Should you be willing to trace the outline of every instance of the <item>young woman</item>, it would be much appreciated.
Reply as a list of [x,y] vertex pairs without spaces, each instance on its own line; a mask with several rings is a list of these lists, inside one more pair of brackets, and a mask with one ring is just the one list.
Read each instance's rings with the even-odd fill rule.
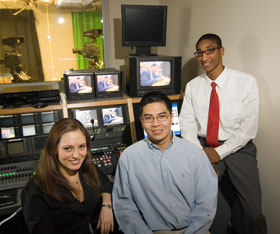
[[46,233],[51,234],[61,234],[65,233],[86,234],[90,233],[89,229],[89,225],[93,213],[98,203],[102,201],[102,207],[99,216],[97,228],[100,228],[102,234],[106,234],[113,230],[113,216],[111,202],[111,193],[112,187],[110,182],[105,175],[94,166],[91,161],[92,158],[90,148],[90,137],[87,131],[77,119],[65,118],[57,121],[52,128],[49,135],[39,161],[39,167],[34,177],[30,180],[21,193],[22,208],[24,216],[28,229],[31,234],[42,234]]

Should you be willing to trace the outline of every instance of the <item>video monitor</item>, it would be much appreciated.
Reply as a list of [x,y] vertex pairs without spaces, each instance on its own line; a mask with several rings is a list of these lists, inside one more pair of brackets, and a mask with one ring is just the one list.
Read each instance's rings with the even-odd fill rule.
[[116,92],[120,91],[119,76],[119,74],[98,74],[96,75],[97,87],[97,92]]
[[176,103],[172,103],[172,107],[173,119],[171,128],[175,135],[181,135],[181,132],[179,122],[179,115],[178,104]]
[[141,61],[140,64],[140,86],[169,86],[171,82],[171,61]]
[[92,127],[92,123],[91,120],[94,120],[94,123],[93,123],[95,127],[98,126],[98,122],[97,111],[96,109],[77,109],[75,110],[74,111],[74,117],[78,120],[87,128],[91,128]]
[[29,114],[21,114],[21,121],[22,125],[34,124],[34,117],[33,113]]
[[13,142],[9,142],[7,145],[7,151],[8,155],[12,156],[15,155],[19,155],[19,154],[21,155],[25,153],[24,146],[24,142],[22,141],[17,141]]
[[42,124],[43,134],[48,134],[49,133],[51,129],[54,124],[55,123],[44,123],[46,124]]
[[0,127],[14,126],[13,125],[13,116],[11,115],[6,115],[4,116],[0,116]]
[[35,125],[24,125],[26,126],[22,126],[23,137],[24,136],[32,136],[36,135]]
[[115,125],[122,124],[124,123],[122,109],[121,107],[112,107],[108,108],[102,108],[102,113],[103,121],[104,125]]
[[15,131],[14,127],[2,127],[1,130],[1,138],[4,139],[15,138]]
[[68,78],[69,92],[70,94],[81,93],[92,93],[92,80],[91,75],[69,75]]
[[45,144],[48,136],[43,136],[39,137],[35,137],[34,140],[34,148],[37,152],[43,150]]
[[49,111],[51,112],[43,112],[41,113],[41,117],[42,123],[46,123],[53,122],[55,121],[54,116],[54,115],[53,111]]

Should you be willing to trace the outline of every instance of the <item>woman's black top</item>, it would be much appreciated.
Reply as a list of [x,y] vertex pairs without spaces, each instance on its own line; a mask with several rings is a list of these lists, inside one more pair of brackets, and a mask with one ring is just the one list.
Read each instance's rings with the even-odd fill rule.
[[[87,185],[81,172],[80,174],[80,178],[84,193],[84,201],[82,202],[75,198],[70,191],[61,186],[57,186],[58,191],[70,198],[70,203],[66,205],[51,197],[42,192],[42,191],[35,183],[34,179],[31,179],[24,188],[21,194],[21,201],[24,217],[30,234],[89,234],[89,225],[93,212],[97,206],[99,194],[91,187]],[[102,192],[111,193],[112,191],[112,184],[102,172],[98,170],[99,177],[102,183]]]

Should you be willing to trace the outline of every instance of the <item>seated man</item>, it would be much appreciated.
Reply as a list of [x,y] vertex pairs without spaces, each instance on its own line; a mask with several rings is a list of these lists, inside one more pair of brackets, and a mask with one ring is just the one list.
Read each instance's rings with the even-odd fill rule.
[[171,130],[173,116],[171,102],[165,94],[156,91],[146,94],[142,99],[139,106],[139,113],[141,122],[143,127],[147,133],[148,137],[134,144],[126,149],[121,156],[119,162],[115,176],[113,192],[113,206],[116,217],[121,230],[126,234],[139,234],[166,233],[189,234],[193,233],[200,234],[206,234],[210,226],[215,215],[218,184],[217,183],[217,176],[206,155],[203,151],[193,144],[175,136]]

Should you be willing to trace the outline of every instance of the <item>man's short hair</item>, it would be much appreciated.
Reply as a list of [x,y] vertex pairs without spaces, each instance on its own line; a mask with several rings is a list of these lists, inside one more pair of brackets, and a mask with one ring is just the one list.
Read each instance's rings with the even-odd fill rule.
[[205,34],[199,38],[196,44],[196,50],[197,48],[199,43],[203,40],[210,40],[216,42],[217,46],[220,48],[222,47],[222,43],[221,39],[218,35],[210,33],[206,34]]
[[172,105],[170,100],[163,92],[159,91],[152,91],[144,95],[140,102],[139,107],[139,116],[141,116],[142,115],[144,106],[149,105],[147,104],[153,103],[160,102],[165,104],[170,114],[172,114]]

